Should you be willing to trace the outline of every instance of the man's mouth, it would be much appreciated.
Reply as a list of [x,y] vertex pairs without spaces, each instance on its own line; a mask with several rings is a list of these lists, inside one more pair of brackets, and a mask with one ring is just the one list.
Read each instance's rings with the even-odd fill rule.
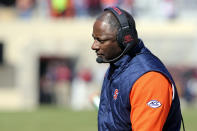
[[104,55],[98,54],[96,55],[99,57],[103,56]]
[[102,54],[96,53],[98,57],[104,56]]

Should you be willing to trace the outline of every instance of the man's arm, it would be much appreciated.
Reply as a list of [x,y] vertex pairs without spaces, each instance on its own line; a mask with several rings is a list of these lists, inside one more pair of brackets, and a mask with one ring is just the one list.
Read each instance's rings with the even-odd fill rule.
[[130,97],[131,111],[130,117],[133,131],[162,131],[162,129],[164,125],[168,115],[172,101],[173,92],[172,90],[172,86],[168,79],[160,73],[156,72],[148,72],[142,76],[135,82],[133,87],[130,93]]

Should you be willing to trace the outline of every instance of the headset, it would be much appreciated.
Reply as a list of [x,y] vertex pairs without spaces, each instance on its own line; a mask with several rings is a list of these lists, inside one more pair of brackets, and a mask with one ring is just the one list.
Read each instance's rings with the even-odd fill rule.
[[107,7],[109,8],[105,8],[104,11],[110,11],[114,14],[118,21],[120,25],[120,27],[117,33],[117,34],[116,38],[119,45],[122,50],[123,48],[123,52],[117,57],[113,59],[109,60],[105,60],[100,57],[99,57],[95,60],[99,63],[110,63],[114,62],[118,60],[124,55],[133,47],[136,45],[136,39],[134,36],[133,38],[134,34],[133,28],[130,27],[126,16],[122,9],[121,9],[118,7]]

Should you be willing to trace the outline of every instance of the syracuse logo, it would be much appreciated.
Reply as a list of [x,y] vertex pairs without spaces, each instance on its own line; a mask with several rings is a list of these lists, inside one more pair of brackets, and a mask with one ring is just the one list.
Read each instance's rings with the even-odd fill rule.
[[115,89],[113,97],[114,100],[116,100],[119,92],[118,89]]

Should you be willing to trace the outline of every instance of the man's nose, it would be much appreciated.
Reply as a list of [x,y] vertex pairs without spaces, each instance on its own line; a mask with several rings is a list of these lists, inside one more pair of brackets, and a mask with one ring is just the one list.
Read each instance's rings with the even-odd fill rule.
[[94,41],[91,48],[93,50],[98,50],[99,48],[99,42],[96,40],[94,40]]

